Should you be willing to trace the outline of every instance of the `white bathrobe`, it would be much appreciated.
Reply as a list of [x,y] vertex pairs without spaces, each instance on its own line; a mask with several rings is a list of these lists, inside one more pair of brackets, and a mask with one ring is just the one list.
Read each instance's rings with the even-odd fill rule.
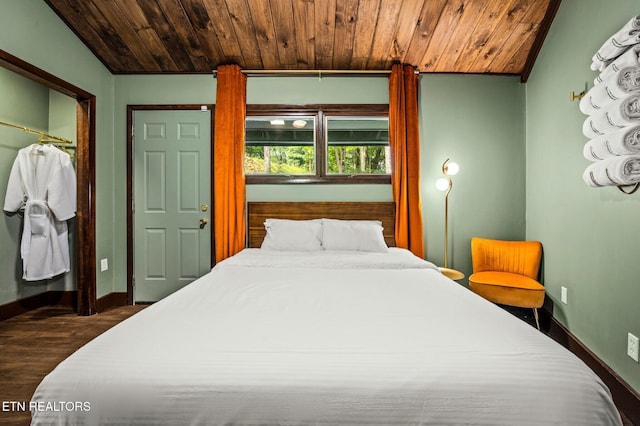
[[43,280],[70,270],[68,233],[66,220],[75,216],[76,206],[76,178],[74,169],[69,155],[52,145],[34,144],[19,151],[11,171],[5,196],[4,211],[11,212],[24,211],[24,224],[21,245],[21,256],[23,264],[23,279],[29,281]]

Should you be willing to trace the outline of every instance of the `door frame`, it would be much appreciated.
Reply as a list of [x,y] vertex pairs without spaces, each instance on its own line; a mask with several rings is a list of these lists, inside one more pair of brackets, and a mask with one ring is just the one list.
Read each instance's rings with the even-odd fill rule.
[[77,209],[76,214],[76,281],[77,313],[84,316],[93,314],[97,312],[96,284],[96,235],[95,222],[96,218],[95,177],[96,96],[0,49],[0,66],[51,89],[55,90],[76,100],[76,145]]
[[[211,104],[184,104],[182,105],[127,105],[127,146],[126,150],[127,154],[126,162],[127,186],[126,191],[127,195],[127,303],[130,305],[134,304],[134,229],[133,222],[134,218],[133,205],[134,201],[133,186],[133,174],[134,148],[133,144],[134,134],[134,125],[133,116],[135,111],[145,111],[154,110],[159,111],[182,110],[187,110],[202,111],[202,107],[206,107],[210,113],[211,126],[210,137],[210,147],[211,155],[210,162],[211,166],[210,170],[211,192],[210,196],[211,204],[213,204],[213,194],[214,190],[213,183],[213,153],[215,105]],[[212,218],[210,229],[211,234],[210,261],[210,266],[213,267],[215,256],[215,244],[213,234],[215,218]]]

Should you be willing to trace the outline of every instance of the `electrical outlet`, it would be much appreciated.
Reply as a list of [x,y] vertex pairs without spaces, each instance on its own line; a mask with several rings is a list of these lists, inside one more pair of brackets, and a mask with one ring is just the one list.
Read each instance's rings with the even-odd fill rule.
[[627,355],[637,362],[639,362],[639,338],[630,333],[628,333],[628,340]]
[[565,304],[569,303],[568,302],[567,292],[567,288],[563,286],[561,288],[561,302]]
[[106,258],[103,259],[102,258],[100,263],[101,267],[101,272],[107,271],[108,269],[108,259]]

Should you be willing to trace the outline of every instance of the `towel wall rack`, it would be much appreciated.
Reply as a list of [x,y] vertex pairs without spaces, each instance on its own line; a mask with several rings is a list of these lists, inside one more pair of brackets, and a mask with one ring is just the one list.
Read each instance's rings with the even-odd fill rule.
[[622,185],[617,186],[618,190],[625,194],[629,195],[635,193],[638,189],[640,186],[640,182],[633,185],[622,186]]
[[578,94],[577,94],[573,91],[571,91],[570,96],[570,100],[573,101],[578,100],[584,97],[585,95],[585,91],[583,91]]
[[573,103],[573,101],[582,99],[586,94],[588,90],[588,82],[585,82],[585,84],[584,88],[581,92],[577,94],[573,91],[570,94],[570,99]]
[[640,15],[635,15],[603,43],[591,58],[590,69],[599,73],[593,81],[594,85],[589,89],[589,82],[585,86],[585,91],[578,95],[572,92],[570,97],[572,101],[578,98],[582,98],[579,104],[581,112],[589,117],[582,124],[582,133],[590,140],[583,146],[583,157],[592,162],[583,173],[583,179],[590,187],[616,186],[619,191],[627,195],[635,193],[640,186],[640,161],[635,131],[640,122],[636,104],[640,101],[637,94],[637,82],[630,70],[638,66],[638,55],[640,51]]
[[[625,194],[630,195],[636,192],[640,186],[640,182],[634,184],[624,185],[615,185],[619,191]],[[598,183],[595,178],[593,172],[590,172],[589,176],[591,180],[595,185],[595,186],[600,187],[605,186]],[[607,177],[611,182],[616,182],[611,177],[607,169],[605,173]]]

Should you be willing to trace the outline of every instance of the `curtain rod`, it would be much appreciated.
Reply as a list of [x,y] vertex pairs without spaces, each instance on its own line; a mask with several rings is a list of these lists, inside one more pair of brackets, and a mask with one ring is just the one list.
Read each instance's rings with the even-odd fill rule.
[[52,142],[72,144],[74,143],[72,141],[64,138],[39,131],[22,126],[2,121],[0,121],[0,125],[2,125],[18,129],[23,131],[29,133],[35,134],[40,136],[40,142],[49,142],[54,141]]
[[[349,74],[372,75],[387,75],[391,73],[391,70],[337,70],[333,69],[323,70],[307,70],[303,69],[297,70],[290,69],[274,70],[246,70],[242,69],[241,73],[249,75],[272,75],[276,76],[281,75],[318,75],[320,78],[323,75],[345,75]],[[215,78],[217,74],[217,70],[211,70]],[[414,73],[419,74],[419,70],[415,70]]]

